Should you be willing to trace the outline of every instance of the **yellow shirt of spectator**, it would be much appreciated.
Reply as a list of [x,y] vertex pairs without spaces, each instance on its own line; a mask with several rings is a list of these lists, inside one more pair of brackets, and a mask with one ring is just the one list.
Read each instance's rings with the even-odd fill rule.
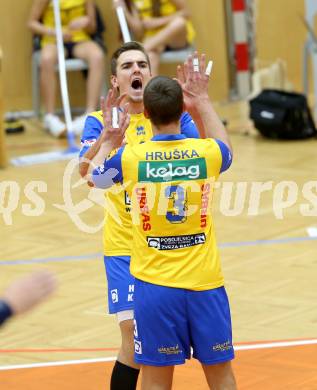
[[[67,30],[69,23],[73,20],[86,15],[86,0],[60,0],[60,9],[62,29]],[[43,15],[42,20],[43,24],[48,27],[55,28],[55,23],[53,1],[50,2]],[[76,31],[69,31],[72,35],[71,42],[75,43],[77,42],[86,41],[91,39],[89,35],[86,31],[82,30]],[[55,37],[44,35],[41,41],[41,45],[42,47],[50,43],[56,43]]]
[[[142,19],[151,18],[153,17],[152,6],[152,0],[132,0],[139,14]],[[176,6],[169,0],[160,0],[160,16],[168,16],[174,14],[177,10]],[[195,36],[195,32],[191,21],[187,20],[186,24],[187,32],[187,42],[192,45]],[[144,38],[155,35],[160,29],[160,28],[152,30],[146,30],[144,34]]]

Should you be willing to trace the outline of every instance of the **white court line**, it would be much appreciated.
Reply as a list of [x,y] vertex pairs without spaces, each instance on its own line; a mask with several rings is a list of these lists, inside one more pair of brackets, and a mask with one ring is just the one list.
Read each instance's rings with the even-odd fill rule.
[[312,340],[308,340],[288,341],[282,342],[262,343],[246,345],[239,345],[234,347],[235,351],[243,350],[264,349],[269,348],[290,347],[297,346],[310,345],[317,344],[317,339],[310,339]]
[[[7,366],[0,366],[0,371],[3,370],[21,369],[32,368],[46,367],[57,366],[71,365],[80,364],[90,363],[105,362],[114,361],[118,358],[114,357],[108,357],[106,358],[87,359],[77,360],[72,360],[52,362],[27,364]],[[305,340],[289,341],[282,342],[262,343],[254,344],[240,345],[234,346],[235,351],[247,350],[262,349],[276,348],[283,347],[290,347],[308,345],[312,345],[317,344],[317,339],[313,339],[309,340]]]
[[37,363],[19,365],[5,366],[0,366],[0,371],[3,370],[19,369],[34,368],[44,367],[57,366],[71,365],[80,364],[91,363],[104,362],[115,361],[117,357],[109,357],[105,358],[101,358],[89,359],[77,360],[57,361],[55,362]]

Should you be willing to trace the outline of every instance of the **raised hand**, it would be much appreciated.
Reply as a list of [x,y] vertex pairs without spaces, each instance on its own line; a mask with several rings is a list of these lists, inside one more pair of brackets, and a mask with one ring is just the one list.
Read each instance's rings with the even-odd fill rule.
[[206,55],[201,53],[200,57],[196,51],[193,56],[189,56],[183,65],[179,65],[177,68],[177,79],[181,86],[183,91],[185,109],[189,112],[198,127],[200,134],[203,139],[206,135],[206,128],[207,124],[206,115],[206,111],[210,110],[210,100],[208,94],[208,84],[212,67],[212,63],[210,60],[206,68]]
[[209,75],[206,71],[206,55],[201,53],[200,57],[196,51],[193,56],[190,55],[183,65],[179,65],[177,68],[177,78],[179,82],[182,87],[184,94],[185,105],[189,108],[196,105],[198,99],[208,98],[208,91]]
[[[110,89],[105,100],[105,98],[101,96],[100,104],[103,116],[104,125],[104,129],[101,135],[101,142],[106,142],[111,144],[115,148],[120,147],[123,142],[126,129],[129,126],[130,118],[128,114],[128,104],[122,105],[123,100],[126,96],[126,94],[121,95],[118,99],[115,89]],[[117,125],[113,123],[113,115],[117,112],[118,118]]]

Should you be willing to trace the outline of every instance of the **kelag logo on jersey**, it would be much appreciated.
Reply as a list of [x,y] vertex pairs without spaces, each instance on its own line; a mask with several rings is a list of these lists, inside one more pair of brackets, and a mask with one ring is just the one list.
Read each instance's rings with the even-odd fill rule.
[[138,178],[139,182],[155,182],[178,181],[178,180],[183,181],[200,179],[204,179],[207,177],[207,173],[206,162],[204,158],[197,158],[193,159],[182,160],[172,161],[139,161]]

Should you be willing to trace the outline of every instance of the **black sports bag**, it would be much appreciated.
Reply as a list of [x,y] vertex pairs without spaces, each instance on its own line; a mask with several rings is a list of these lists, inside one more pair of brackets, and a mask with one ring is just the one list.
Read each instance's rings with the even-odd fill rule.
[[250,101],[250,118],[253,120],[255,128],[265,137],[279,139],[301,139],[316,136],[317,132],[306,98],[303,94],[286,92],[280,90],[264,89],[261,93]]

